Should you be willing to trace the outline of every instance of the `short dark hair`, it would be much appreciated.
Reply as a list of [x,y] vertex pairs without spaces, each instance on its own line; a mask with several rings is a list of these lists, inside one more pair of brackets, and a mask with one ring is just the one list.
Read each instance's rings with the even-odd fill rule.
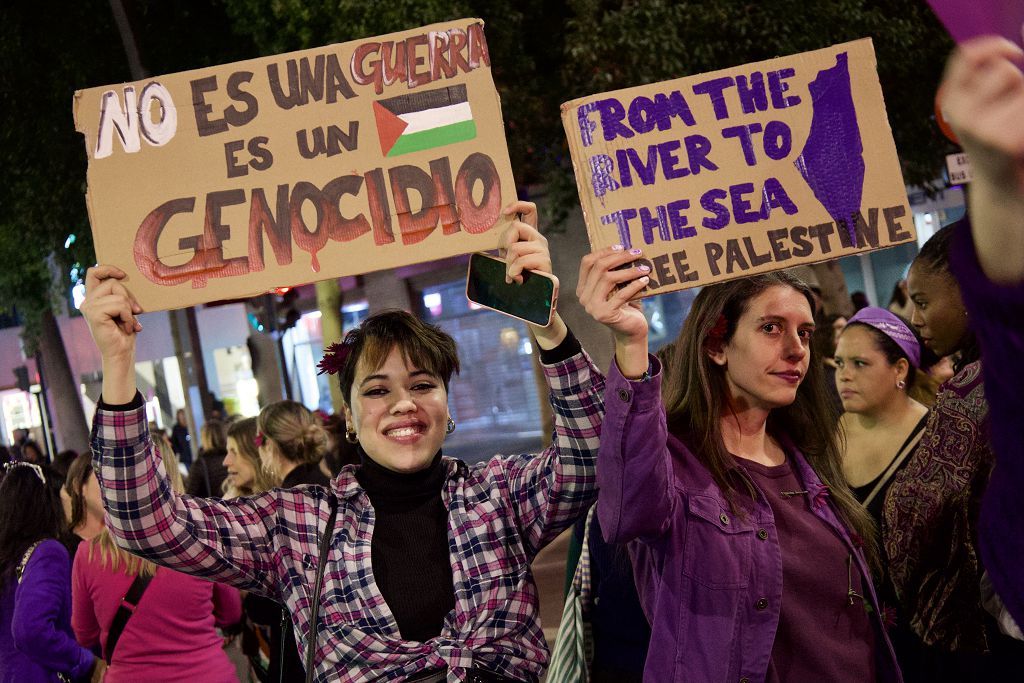
[[358,327],[348,332],[344,340],[344,346],[352,348],[340,373],[340,385],[344,402],[348,405],[357,367],[360,360],[371,370],[381,367],[393,348],[398,347],[409,361],[439,378],[447,390],[452,375],[459,373],[460,368],[455,340],[440,328],[422,321],[407,312],[399,310],[387,310],[370,316]]

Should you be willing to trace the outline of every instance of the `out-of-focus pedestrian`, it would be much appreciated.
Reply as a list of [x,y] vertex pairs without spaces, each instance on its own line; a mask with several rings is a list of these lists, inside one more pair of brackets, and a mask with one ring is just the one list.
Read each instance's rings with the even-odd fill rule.
[[914,260],[908,276],[909,292],[916,309],[911,319],[926,345],[939,356],[956,354],[955,375],[940,388],[918,448],[894,477],[884,504],[883,541],[889,564],[889,575],[908,628],[918,641],[899,646],[905,651],[920,648],[920,672],[928,681],[989,681],[1019,675],[1020,656],[1006,652],[1006,640],[982,605],[981,582],[984,570],[978,555],[978,508],[992,473],[994,457],[989,440],[988,404],[985,397],[979,349],[959,287],[950,270],[950,244],[955,228],[947,225],[929,239]]
[[66,525],[57,482],[50,468],[31,463],[13,462],[5,465],[5,475],[0,483],[0,683],[54,683],[66,679],[101,681],[106,667],[102,660],[76,642],[71,626],[72,604],[70,580],[71,564],[67,549],[59,540],[64,534]]
[[173,449],[179,460],[187,469],[191,467],[192,459],[191,437],[187,425],[187,417],[184,409],[179,409],[176,411],[175,422],[172,428],[170,438]]
[[103,530],[105,513],[98,483],[92,467],[91,453],[82,453],[73,463],[61,491],[61,495],[68,521],[69,542],[68,547],[73,556],[80,542],[90,540],[96,536]]
[[228,474],[223,462],[227,449],[227,426],[220,420],[209,420],[200,429],[200,448],[192,465],[189,469],[189,474],[184,491],[190,495],[204,497],[218,497],[222,494],[224,482]]
[[[112,683],[199,681],[213,683],[233,683],[237,681],[235,669],[223,649],[224,641],[217,628],[232,630],[241,619],[241,597],[236,589],[162,568],[118,548],[109,533],[105,529],[93,539],[79,545],[72,574],[73,604],[72,624],[79,642],[88,647],[98,647],[109,665],[103,682]],[[174,454],[169,451],[160,458],[176,491],[181,492],[181,480]]]

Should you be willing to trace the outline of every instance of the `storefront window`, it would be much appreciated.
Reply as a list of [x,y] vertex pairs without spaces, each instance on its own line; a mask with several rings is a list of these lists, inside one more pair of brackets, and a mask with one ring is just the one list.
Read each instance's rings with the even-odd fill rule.
[[517,320],[489,310],[471,306],[465,296],[463,280],[423,290],[421,314],[424,320],[437,325],[453,336],[458,344],[461,372],[452,382],[449,398],[450,412],[457,425],[456,431],[445,441],[445,453],[469,462],[485,459],[497,453],[513,454],[540,450],[542,432],[539,393],[533,366],[534,346],[526,325]]
[[[331,375],[318,375],[316,367],[323,355],[324,343],[321,322],[321,312],[317,310],[303,314],[295,326],[286,332],[283,338],[283,346],[288,377],[292,383],[293,398],[312,410],[320,410],[329,414],[334,412],[330,394]],[[368,305],[365,301],[342,307],[342,319],[343,333],[360,324],[368,315]]]

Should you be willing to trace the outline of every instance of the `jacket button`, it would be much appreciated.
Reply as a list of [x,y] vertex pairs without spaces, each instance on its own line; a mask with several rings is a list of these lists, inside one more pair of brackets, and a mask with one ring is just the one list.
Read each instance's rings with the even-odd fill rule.
[[740,683],[750,683],[750,679],[746,677],[742,677],[739,682]]
[[625,402],[629,402],[630,398],[630,392],[625,389],[620,389],[618,392],[618,396],[621,401]]
[[760,611],[767,609],[768,605],[768,599],[762,598],[756,602],[756,609]]
[[764,529],[760,529],[757,533],[758,538],[761,540],[766,540],[768,537],[768,532]]
[[721,521],[723,525],[728,525],[730,521],[728,516],[724,513],[723,512],[720,516],[720,521]]

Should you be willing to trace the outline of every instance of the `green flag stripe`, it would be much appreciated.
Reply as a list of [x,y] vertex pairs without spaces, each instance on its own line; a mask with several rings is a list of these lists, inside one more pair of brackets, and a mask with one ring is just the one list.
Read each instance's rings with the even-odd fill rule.
[[474,120],[469,120],[416,133],[401,135],[386,156],[391,157],[473,139],[476,137],[477,132]]

